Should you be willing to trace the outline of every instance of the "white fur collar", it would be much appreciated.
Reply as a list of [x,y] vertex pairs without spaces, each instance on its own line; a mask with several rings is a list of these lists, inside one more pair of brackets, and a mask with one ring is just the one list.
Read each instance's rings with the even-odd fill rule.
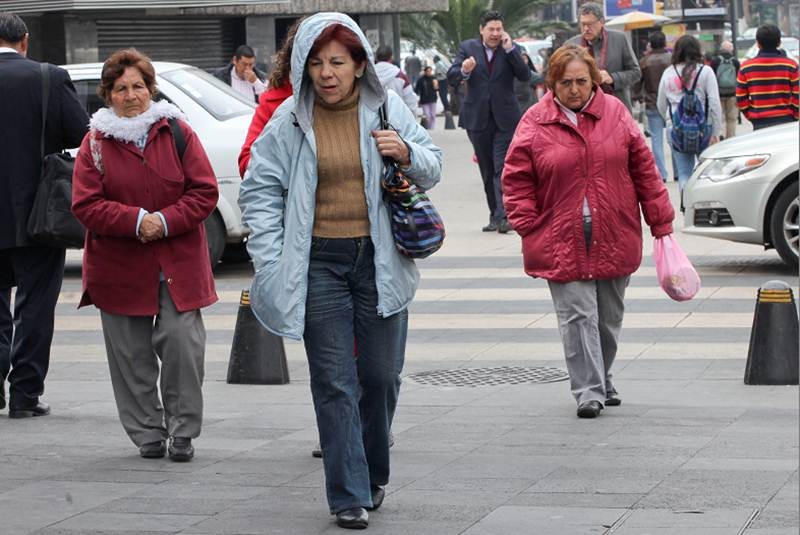
[[146,111],[137,116],[129,118],[119,116],[110,108],[101,108],[94,113],[90,121],[90,128],[99,131],[106,137],[112,137],[124,142],[135,142],[147,135],[151,126],[163,118],[179,118],[185,120],[183,113],[174,105],[166,101],[154,101]]

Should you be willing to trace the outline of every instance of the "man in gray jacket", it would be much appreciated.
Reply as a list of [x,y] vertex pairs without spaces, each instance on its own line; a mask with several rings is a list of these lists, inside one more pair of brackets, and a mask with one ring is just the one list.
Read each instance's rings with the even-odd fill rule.
[[594,58],[603,78],[602,88],[605,93],[616,95],[631,111],[631,88],[640,80],[641,74],[640,68],[631,46],[623,32],[605,28],[604,11],[601,5],[593,2],[589,2],[582,5],[579,10],[579,23],[581,34],[570,39],[567,43],[585,47]]

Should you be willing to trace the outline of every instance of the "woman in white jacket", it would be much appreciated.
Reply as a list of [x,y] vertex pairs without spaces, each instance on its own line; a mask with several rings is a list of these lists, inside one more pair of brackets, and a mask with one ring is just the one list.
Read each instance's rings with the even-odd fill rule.
[[[672,66],[665,70],[660,81],[657,98],[657,108],[662,117],[666,118],[667,124],[671,129],[672,115],[684,94],[683,88],[691,88],[697,79],[695,93],[703,105],[712,128],[712,134],[709,145],[717,142],[724,128],[717,82],[713,69],[704,65],[700,42],[693,36],[685,35],[676,42],[672,57]],[[681,191],[691,175],[696,164],[698,155],[680,152],[670,143],[672,156],[677,173]]]
[[[395,246],[380,183],[384,169],[383,156],[395,159],[418,186],[427,190],[440,181],[442,154],[396,93],[385,92],[376,73],[368,40],[352,19],[339,13],[318,13],[303,21],[296,32],[291,63],[293,95],[280,106],[252,148],[252,156],[239,194],[244,220],[251,232],[247,246],[256,270],[250,294],[252,311],[265,327],[278,335],[303,339],[310,369],[310,383],[320,436],[329,508],[342,528],[363,529],[368,525],[368,512],[381,506],[389,476],[389,431],[398,397],[408,324],[408,308],[420,278],[413,260],[401,255]],[[389,122],[396,130],[381,130],[378,110],[386,102]]]

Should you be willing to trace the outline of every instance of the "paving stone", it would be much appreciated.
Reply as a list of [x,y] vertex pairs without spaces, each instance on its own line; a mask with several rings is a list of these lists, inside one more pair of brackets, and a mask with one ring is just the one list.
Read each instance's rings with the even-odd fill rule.
[[86,512],[70,517],[52,527],[76,530],[87,530],[106,529],[120,531],[120,526],[124,526],[124,530],[130,533],[149,532],[176,533],[201,521],[206,517],[198,515],[164,514],[107,513],[91,512]]
[[509,533],[515,533],[522,526],[535,526],[537,530],[543,533],[566,534],[566,535],[603,533],[624,513],[620,509],[539,507],[503,506],[496,509],[476,524],[464,532],[465,535],[475,535]]

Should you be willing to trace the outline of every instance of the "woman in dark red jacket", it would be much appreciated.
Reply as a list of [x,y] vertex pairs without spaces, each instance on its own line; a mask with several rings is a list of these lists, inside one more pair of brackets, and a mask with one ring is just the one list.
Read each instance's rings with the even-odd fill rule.
[[573,394],[578,404],[578,417],[595,418],[605,406],[618,405],[622,402],[612,382],[611,367],[615,357],[624,310],[623,296],[631,274],[639,268],[642,256],[642,234],[640,208],[655,238],[671,234],[674,212],[651,152],[623,102],[599,89],[601,76],[592,57],[582,48],[567,45],[554,53],[550,60],[546,82],[550,91],[524,115],[515,133],[505,161],[503,180],[504,201],[510,224],[521,235],[525,272],[548,281],[558,318]]
[[248,130],[246,138],[239,155],[238,160],[240,175],[243,178],[250,160],[251,147],[280,104],[289,97],[292,96],[293,90],[290,80],[291,58],[295,34],[298,26],[306,17],[302,17],[289,27],[284,41],[280,49],[274,57],[274,65],[269,77],[269,89],[260,96],[259,103]]
[[[151,101],[156,91],[154,69],[148,58],[132,48],[114,53],[103,65],[99,92],[109,106],[95,113],[90,123],[91,129],[80,146],[73,177],[73,212],[87,229],[83,263],[83,294],[80,305],[94,304],[100,310],[113,389],[121,423],[143,458],[163,457],[167,450],[166,439],[170,437],[169,454],[174,461],[190,461],[195,453],[191,441],[200,434],[202,418],[202,384],[204,368],[205,334],[200,309],[217,301],[203,223],[214,209],[219,195],[216,177],[197,136],[183,120],[180,111],[170,103]],[[181,158],[178,152],[172,129],[178,127],[186,145]],[[159,399],[159,358],[161,362]]]

